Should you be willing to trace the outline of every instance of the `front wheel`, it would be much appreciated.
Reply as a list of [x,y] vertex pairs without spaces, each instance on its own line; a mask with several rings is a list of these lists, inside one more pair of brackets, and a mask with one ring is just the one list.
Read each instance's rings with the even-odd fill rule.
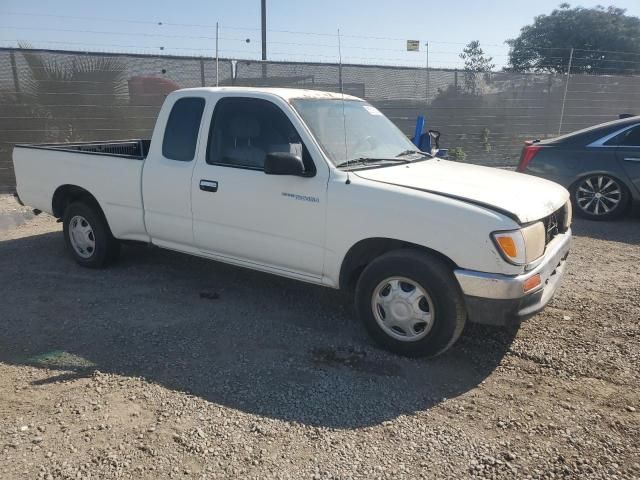
[[612,177],[605,174],[596,174],[582,178],[571,187],[572,202],[576,213],[584,218],[595,220],[609,220],[617,218],[623,214],[627,205],[629,198],[628,192],[623,183]]
[[69,252],[80,265],[90,268],[103,268],[117,259],[120,249],[119,242],[113,237],[106,221],[99,211],[93,206],[82,202],[76,202],[68,205],[63,218],[63,231],[66,245]]
[[375,260],[366,267],[359,279],[356,291],[356,305],[359,316],[373,339],[384,348],[398,354],[409,356],[435,356],[441,354],[454,344],[462,332],[467,316],[463,298],[459,286],[448,265],[437,256],[414,250],[407,249],[390,252]]

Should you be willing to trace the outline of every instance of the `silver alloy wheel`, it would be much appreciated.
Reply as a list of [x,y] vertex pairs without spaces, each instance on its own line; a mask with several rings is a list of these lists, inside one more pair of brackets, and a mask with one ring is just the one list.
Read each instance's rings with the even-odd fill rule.
[[621,187],[615,179],[605,175],[596,175],[585,178],[578,186],[575,193],[577,206],[586,213],[590,215],[598,216],[607,214],[616,209],[622,200],[622,192]]
[[95,236],[92,228],[88,221],[83,216],[77,215],[72,217],[69,223],[69,236],[70,242],[74,250],[81,258],[88,259],[95,253]]
[[380,282],[373,292],[371,305],[374,316],[378,324],[386,334],[395,339],[406,342],[418,341],[427,335],[433,326],[435,315],[432,298],[417,282],[404,277],[391,277]]

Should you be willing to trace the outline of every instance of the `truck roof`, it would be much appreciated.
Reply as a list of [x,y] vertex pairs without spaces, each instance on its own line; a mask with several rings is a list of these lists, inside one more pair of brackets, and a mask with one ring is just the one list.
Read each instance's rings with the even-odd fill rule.
[[[287,101],[296,98],[331,99],[342,99],[343,95],[339,93],[316,90],[308,89],[280,88],[254,87],[228,87],[202,87],[182,89],[177,91],[188,91],[195,92],[199,91],[206,92],[224,92],[247,93],[262,93],[277,96]],[[354,96],[344,94],[344,100],[363,100]]]

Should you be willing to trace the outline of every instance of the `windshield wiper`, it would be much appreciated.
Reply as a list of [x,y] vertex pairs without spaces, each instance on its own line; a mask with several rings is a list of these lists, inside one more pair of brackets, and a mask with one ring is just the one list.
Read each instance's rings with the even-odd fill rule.
[[396,158],[405,156],[410,155],[419,154],[423,156],[429,157],[433,156],[429,154],[428,153],[416,150],[412,150],[410,149],[402,152],[396,155]]
[[347,166],[360,164],[364,165],[379,162],[407,163],[409,163],[409,160],[397,158],[386,158],[364,157],[359,157],[361,158],[352,159],[344,161],[336,165],[338,168]]

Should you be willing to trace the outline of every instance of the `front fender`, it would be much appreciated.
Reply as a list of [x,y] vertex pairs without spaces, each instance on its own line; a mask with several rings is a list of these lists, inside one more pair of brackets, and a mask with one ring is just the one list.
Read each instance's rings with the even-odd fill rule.
[[411,244],[436,252],[460,268],[486,272],[514,275],[522,273],[523,268],[506,263],[496,251],[490,236],[493,231],[519,228],[518,223],[502,214],[481,206],[438,195],[355,178],[348,184],[341,182],[329,182],[325,268],[326,284],[340,285],[340,272],[350,250],[360,242],[374,238],[388,239]]

